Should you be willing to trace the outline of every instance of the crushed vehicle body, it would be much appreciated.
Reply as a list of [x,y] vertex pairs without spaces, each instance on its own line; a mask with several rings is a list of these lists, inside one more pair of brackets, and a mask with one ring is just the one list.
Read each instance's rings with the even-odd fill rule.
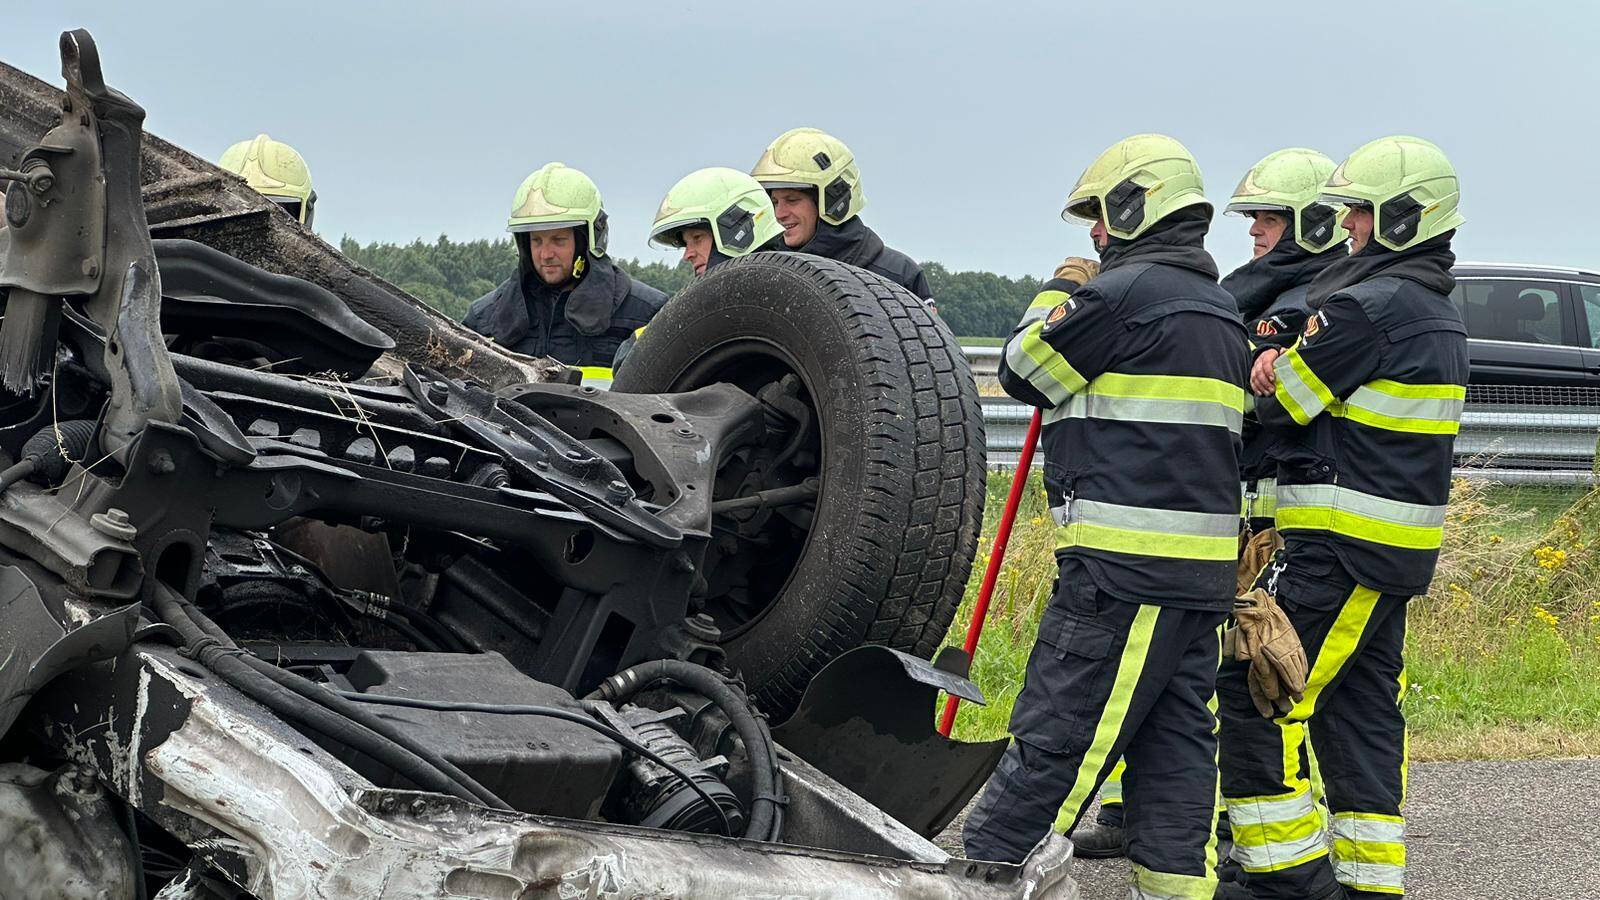
[[94,39],[76,30],[61,35],[64,93],[0,64],[0,178],[7,185],[0,274],[0,847],[0,897],[202,898],[1075,897],[1068,842],[1051,837],[1020,866],[952,858],[932,843],[986,779],[1005,744],[950,742],[931,727],[939,691],[979,700],[960,653],[934,655],[954,614],[974,556],[984,494],[981,421],[973,380],[950,333],[905,291],[851,267],[785,253],[751,254],[695,282],[661,312],[609,392],[566,382],[564,367],[495,349],[348,261],[234,178],[142,131],[143,109],[104,81]]

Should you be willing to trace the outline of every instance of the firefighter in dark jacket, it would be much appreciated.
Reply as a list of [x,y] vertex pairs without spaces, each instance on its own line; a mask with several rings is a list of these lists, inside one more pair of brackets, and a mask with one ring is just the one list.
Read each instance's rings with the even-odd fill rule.
[[[1278,439],[1277,526],[1286,542],[1256,583],[1286,612],[1310,663],[1303,696],[1292,704],[1264,705],[1251,696],[1247,666],[1229,661],[1218,675],[1222,786],[1234,833],[1233,857],[1243,865],[1250,894],[1258,898],[1392,897],[1403,894],[1405,747],[1403,648],[1407,600],[1426,591],[1437,561],[1451,480],[1452,452],[1469,378],[1466,330],[1451,298],[1451,237],[1462,222],[1456,173],[1439,148],[1415,137],[1389,137],[1360,147],[1335,170],[1323,190],[1322,203],[1346,206],[1351,255],[1324,270],[1310,285],[1311,310],[1297,342],[1286,351],[1261,349],[1250,376],[1260,423]],[[1331,846],[1313,801],[1306,766],[1307,738],[1314,744],[1331,816]]]
[[519,271],[495,290],[472,304],[462,324],[514,351],[534,356],[545,356],[582,369],[585,383],[609,384],[613,360],[622,342],[651,319],[666,301],[664,293],[635,280],[606,257],[607,222],[599,191],[586,175],[558,162],[548,164],[530,175],[516,191],[508,224],[518,251]]
[[[1346,258],[1345,229],[1338,223],[1338,209],[1318,199],[1336,164],[1317,150],[1290,147],[1273,153],[1256,163],[1239,182],[1225,212],[1251,218],[1252,260],[1223,278],[1220,286],[1233,296],[1254,344],[1286,347],[1297,336],[1309,314],[1308,295],[1311,280],[1335,261]],[[1276,465],[1266,453],[1272,437],[1247,413],[1244,423],[1241,471],[1242,516],[1251,537],[1271,541],[1275,503]],[[1077,858],[1108,858],[1122,855],[1124,814],[1120,780],[1123,766],[1118,766],[1103,787],[1096,822],[1071,834]],[[1254,578],[1253,557],[1240,562]],[[1230,839],[1223,815],[1218,837]]]
[[1220,649],[1219,631],[1233,597],[1238,529],[1238,458],[1248,356],[1245,332],[1232,298],[1218,286],[1216,265],[1202,246],[1211,215],[1196,162],[1180,143],[1163,135],[1137,135],[1115,144],[1088,167],[1070,196],[1064,214],[1091,222],[1101,261],[1098,275],[1073,277],[1069,260],[1045,286],[1006,345],[1000,370],[1001,385],[1014,397],[1044,410],[1045,488],[1058,533],[1059,581],[1042,619],[1011,721],[1014,740],[964,828],[965,852],[974,859],[1018,861],[1045,835],[1065,802],[1070,831],[1119,756],[1127,756],[1128,840],[1135,895],[1210,900],[1215,889],[1216,745],[1211,707]]
[[933,295],[921,267],[907,255],[886,246],[877,233],[862,222],[859,215],[866,203],[859,169],[850,150],[840,140],[815,128],[795,128],[779,136],[767,148],[751,173],[771,194],[786,249],[829,258],[873,272],[907,289],[920,299],[929,300]]

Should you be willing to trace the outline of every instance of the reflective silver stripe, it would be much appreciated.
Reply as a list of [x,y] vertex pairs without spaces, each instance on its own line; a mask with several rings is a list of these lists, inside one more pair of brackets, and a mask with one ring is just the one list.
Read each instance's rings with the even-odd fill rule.
[[1277,505],[1280,510],[1297,507],[1308,507],[1336,509],[1393,524],[1423,527],[1443,527],[1447,507],[1418,504],[1388,499],[1332,484],[1307,485],[1280,485],[1277,490]]
[[1238,821],[1250,824],[1265,824],[1292,821],[1315,812],[1315,805],[1310,791],[1305,791],[1292,797],[1276,800],[1257,800],[1227,799],[1227,807],[1230,821]]
[[1025,328],[1009,339],[1005,347],[1005,363],[1014,374],[1025,379],[1043,394],[1053,407],[1060,407],[1073,393],[1073,389],[1059,379],[1049,366],[1034,359],[1023,347],[1031,340],[1054,357],[1057,368],[1063,369],[1069,380],[1076,380],[1077,373],[1068,362],[1045,343],[1034,333]]
[[1019,327],[1023,327],[1044,320],[1055,306],[1050,305],[1049,306],[1035,307],[1030,306],[1026,311],[1019,323]]
[[1170,399],[1121,397],[1095,394],[1091,383],[1090,391],[1073,395],[1068,404],[1046,411],[1046,424],[1071,418],[1187,425],[1204,425],[1226,428],[1236,434],[1242,431],[1243,413],[1220,404],[1202,401]]
[[1310,385],[1306,383],[1292,365],[1290,354],[1286,353],[1277,358],[1273,366],[1274,373],[1278,386],[1288,394],[1308,418],[1313,418],[1326,407]]
[[1444,422],[1459,422],[1466,401],[1459,399],[1407,398],[1384,393],[1365,385],[1356,389],[1346,401],[1346,405],[1363,408],[1384,416],[1403,419],[1420,419]]
[[1231,512],[1220,514],[1138,507],[1092,500],[1076,499],[1068,507],[1067,524],[1079,522],[1134,531],[1213,538],[1237,536],[1239,528],[1238,517]]
[[1404,867],[1389,864],[1343,861],[1336,858],[1332,861],[1336,880],[1342,884],[1357,888],[1392,888],[1398,893],[1404,886]]
[[[1323,832],[1317,831],[1295,840],[1258,846],[1245,845],[1235,842],[1230,855],[1249,871],[1271,871],[1308,858],[1326,851],[1326,838]],[[1231,821],[1232,809],[1230,805],[1229,812]]]
[[1336,839],[1345,839],[1360,842],[1393,843],[1403,843],[1405,839],[1405,822],[1382,819],[1359,818],[1348,815],[1336,815],[1331,824],[1331,832]]

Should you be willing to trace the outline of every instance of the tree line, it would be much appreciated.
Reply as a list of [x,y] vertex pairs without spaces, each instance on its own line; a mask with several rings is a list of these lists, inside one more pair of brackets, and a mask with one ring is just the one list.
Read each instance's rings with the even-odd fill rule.
[[[363,244],[345,235],[339,248],[347,256],[459,322],[470,305],[516,271],[517,256],[510,239],[454,241],[442,235],[432,243],[418,239],[408,244],[376,242]],[[984,271],[952,272],[938,262],[922,262],[941,316],[956,335],[968,336],[1005,336],[1015,325],[1028,300],[1039,291],[1041,280],[1031,277],[1015,278]],[[692,269],[680,262],[650,261],[618,258],[614,261],[634,277],[672,296],[693,280]]]

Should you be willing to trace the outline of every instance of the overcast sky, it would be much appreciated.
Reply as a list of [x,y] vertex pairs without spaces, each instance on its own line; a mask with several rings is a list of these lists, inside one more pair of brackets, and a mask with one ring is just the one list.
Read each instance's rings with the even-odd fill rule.
[[[957,268],[1047,275],[1061,256],[1089,252],[1087,231],[1057,218],[1065,196],[1083,167],[1111,142],[1139,131],[1169,132],[1196,153],[1219,211],[1246,168],[1273,149],[1305,144],[1338,159],[1369,139],[1392,133],[1414,133],[1440,144],[1462,174],[1465,225],[1455,243],[1461,258],[1600,266],[1595,207],[1600,201],[1600,4],[1476,2],[1208,3],[996,3],[908,0],[838,3],[439,2],[99,3],[8,0],[0,33],[0,58],[59,85],[56,35],[82,25],[97,36],[108,81],[145,106],[150,130],[208,158],[262,130],[295,146],[308,158],[319,195],[318,231],[334,243],[345,233],[364,241],[500,236],[514,188],[526,174],[551,159],[585,170],[601,186],[619,255],[667,258],[645,242],[660,197],[679,176],[707,164],[749,169],[770,139],[790,127],[809,124],[836,133],[857,155],[869,201],[863,217],[894,247]],[[1248,258],[1244,220],[1218,215],[1209,244],[1225,271]]]

